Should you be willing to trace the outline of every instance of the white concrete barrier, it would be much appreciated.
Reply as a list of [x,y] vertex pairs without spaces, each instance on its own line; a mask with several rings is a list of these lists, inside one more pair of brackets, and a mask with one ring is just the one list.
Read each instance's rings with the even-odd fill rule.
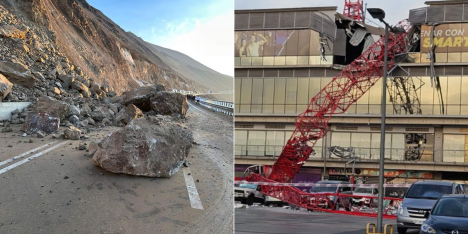
[[17,109],[22,110],[31,104],[31,102],[0,102],[0,120],[10,120],[11,118],[11,112]]

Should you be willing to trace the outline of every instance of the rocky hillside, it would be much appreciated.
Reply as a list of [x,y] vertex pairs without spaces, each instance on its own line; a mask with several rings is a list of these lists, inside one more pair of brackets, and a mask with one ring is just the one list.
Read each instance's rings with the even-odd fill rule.
[[92,7],[84,0],[0,0],[0,72],[14,85],[11,93],[4,97],[4,101],[33,101],[39,96],[56,96],[57,91],[66,93],[73,80],[77,80],[89,87],[95,84],[120,94],[127,90],[150,84],[162,84],[168,88],[201,91],[210,89],[215,91],[228,89],[232,89],[232,78],[215,72],[193,60],[181,59],[182,54],[149,44],[130,32],[126,32],[98,10]]

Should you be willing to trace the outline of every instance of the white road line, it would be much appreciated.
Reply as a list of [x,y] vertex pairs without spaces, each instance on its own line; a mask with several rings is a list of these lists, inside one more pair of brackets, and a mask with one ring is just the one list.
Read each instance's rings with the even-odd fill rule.
[[32,159],[40,156],[44,154],[49,152],[50,151],[55,149],[64,144],[68,142],[68,140],[45,150],[41,152],[35,154],[18,162],[11,165],[0,170],[0,174],[1,174],[10,170],[31,160]]
[[189,198],[191,205],[192,208],[197,209],[203,210],[204,209],[202,204],[192,176],[191,173],[190,168],[187,167],[186,169],[184,166],[183,171],[185,180],[189,197]]
[[49,146],[59,141],[54,141],[54,142],[46,144],[41,146],[28,151],[24,153],[14,157],[1,162],[0,161],[0,166],[4,165],[5,164],[9,163],[13,161],[21,158],[31,153],[39,150],[47,146]]
[[206,112],[194,106],[193,104],[189,103],[189,105],[198,110],[208,115]]

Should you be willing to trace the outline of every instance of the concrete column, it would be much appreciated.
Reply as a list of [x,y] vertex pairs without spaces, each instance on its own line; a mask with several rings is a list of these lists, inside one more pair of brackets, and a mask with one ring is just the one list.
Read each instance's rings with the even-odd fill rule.
[[443,146],[443,128],[439,127],[435,127],[434,130],[434,161],[435,163],[439,163],[443,161],[443,150],[442,152]]

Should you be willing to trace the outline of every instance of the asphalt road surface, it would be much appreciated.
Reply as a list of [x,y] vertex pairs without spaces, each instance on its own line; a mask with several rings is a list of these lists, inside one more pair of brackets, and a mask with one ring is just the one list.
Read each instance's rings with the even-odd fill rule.
[[[278,234],[285,234],[289,233],[306,234],[362,234],[366,233],[366,227],[367,223],[376,223],[378,219],[374,218],[338,214],[318,212],[311,212],[287,209],[276,207],[251,206],[248,208],[235,208],[235,234],[250,234],[256,233],[261,234],[265,233]],[[384,219],[384,224],[393,224],[395,234],[396,232],[396,220]],[[419,233],[416,231],[408,231],[408,233]]]
[[[182,168],[172,178],[149,178],[110,173],[94,165],[87,152],[76,149],[81,141],[54,140],[49,136],[42,139],[30,136],[23,137],[19,125],[12,125],[14,132],[0,134],[0,233],[123,233],[232,233],[233,225],[232,192],[232,141],[232,117],[210,112],[204,113],[202,109],[189,108],[186,125],[194,131],[194,143],[187,160],[192,163],[189,168],[203,209],[193,208],[189,197],[186,179]],[[108,127],[89,133],[90,139],[83,141],[89,144],[91,140],[99,140],[108,134],[119,129],[115,127]],[[34,143],[28,143],[31,138]]]

